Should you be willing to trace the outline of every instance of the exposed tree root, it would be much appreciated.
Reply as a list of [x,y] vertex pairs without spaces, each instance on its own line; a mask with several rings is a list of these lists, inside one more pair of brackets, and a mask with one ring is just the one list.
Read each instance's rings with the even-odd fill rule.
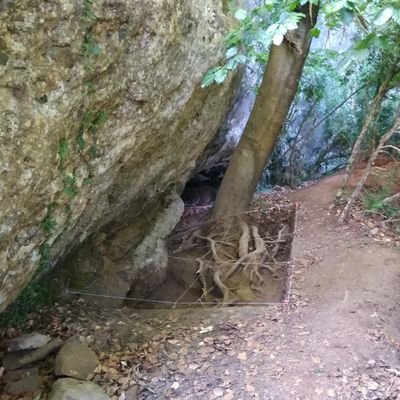
[[238,249],[239,258],[243,258],[243,257],[247,256],[248,252],[249,238],[249,227],[247,223],[240,219],[239,224],[242,232],[241,236],[239,240],[239,251]]
[[[223,305],[238,299],[235,292],[244,291],[243,287],[248,287],[257,294],[261,292],[261,287],[264,282],[263,271],[268,270],[275,279],[279,277],[276,257],[282,245],[286,243],[288,234],[288,226],[283,225],[275,238],[269,237],[265,241],[260,234],[258,228],[254,223],[249,223],[243,218],[236,218],[236,224],[231,223],[228,229],[226,224],[222,226],[214,226],[213,230],[206,233],[197,230],[191,237],[191,245],[207,242],[210,250],[209,256],[205,255],[196,259],[199,266],[197,271],[203,290],[200,300],[209,298],[210,294],[216,291],[222,299]],[[240,228],[240,236],[237,235],[238,228]],[[265,263],[267,259],[271,263]]]
[[215,283],[222,293],[223,295],[223,304],[227,303],[231,292],[230,291],[226,285],[222,282],[221,277],[221,271],[217,270],[216,270],[213,277]]
[[220,262],[225,262],[218,256],[216,245],[217,247],[216,241],[209,236],[203,236],[198,233],[196,235],[197,238],[205,240],[209,242],[210,244],[211,250],[215,261]]
[[199,276],[200,281],[202,286],[202,294],[201,298],[204,298],[206,302],[207,300],[208,293],[208,288],[206,276],[205,275],[207,267],[205,267],[205,262],[199,258],[197,258],[196,261],[198,262],[199,266],[197,273]]
[[291,238],[290,228],[291,224],[290,214],[284,213],[279,209],[266,212],[260,207],[256,206],[251,213],[244,213],[239,216],[225,217],[215,221],[208,221],[192,225],[193,229],[185,229],[179,232],[171,238],[174,256],[183,266],[188,262],[188,270],[183,274],[189,285],[192,272],[197,283],[197,292],[193,291],[199,303],[205,302],[210,303],[218,302],[224,305],[239,302],[261,301],[279,296],[279,291],[284,287],[285,269]]
[[275,242],[275,245],[271,253],[271,258],[275,263],[276,261],[276,259],[275,258],[280,248],[280,246],[282,242],[282,238],[286,232],[287,228],[286,224],[285,226],[284,224],[279,231],[278,234],[278,236]]

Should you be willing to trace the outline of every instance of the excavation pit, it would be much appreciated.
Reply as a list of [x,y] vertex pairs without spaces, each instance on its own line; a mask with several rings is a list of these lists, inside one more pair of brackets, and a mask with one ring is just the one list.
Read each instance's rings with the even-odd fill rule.
[[237,216],[206,222],[210,207],[188,207],[185,214],[168,241],[169,257],[166,279],[163,284],[151,293],[141,302],[127,300],[127,305],[133,308],[148,309],[206,307],[217,305],[229,306],[278,304],[287,303],[289,299],[292,274],[292,267],[291,257],[296,217],[296,205],[286,199],[278,198],[260,198],[254,202],[250,211]]

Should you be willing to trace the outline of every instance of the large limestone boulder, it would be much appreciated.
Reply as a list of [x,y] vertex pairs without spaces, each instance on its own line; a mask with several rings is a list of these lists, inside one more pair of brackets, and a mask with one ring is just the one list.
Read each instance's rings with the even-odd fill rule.
[[[229,28],[220,0],[99,0],[94,2],[70,0],[44,2],[40,0],[15,0],[0,2],[0,311],[4,310],[28,282],[40,263],[43,269],[53,264],[90,237],[94,243],[103,243],[123,227],[130,225],[129,247],[137,246],[145,235],[149,238],[153,216],[161,214],[167,193],[180,192],[207,145],[215,135],[229,106],[232,89],[230,81],[221,86],[202,90],[199,84],[204,73],[223,56],[223,38]],[[123,255],[105,255],[112,264]],[[163,247],[158,238],[153,247]],[[104,254],[96,256],[101,260]]]

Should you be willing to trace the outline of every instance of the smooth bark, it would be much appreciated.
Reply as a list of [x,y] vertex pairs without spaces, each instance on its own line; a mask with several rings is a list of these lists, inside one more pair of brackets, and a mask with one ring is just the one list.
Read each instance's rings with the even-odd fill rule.
[[390,88],[390,83],[394,75],[394,74],[391,70],[386,77],[379,87],[376,95],[372,101],[370,108],[368,112],[361,130],[355,142],[349,159],[346,167],[345,174],[341,187],[336,197],[341,197],[343,189],[347,187],[350,178],[355,164],[359,157],[361,150],[361,146],[370,128],[375,121],[380,111],[381,107],[384,97]]
[[390,205],[394,205],[400,202],[400,193],[398,193],[393,195],[389,197],[388,197],[383,200],[383,204],[387,206]]
[[397,132],[400,128],[400,107],[399,105],[395,119],[391,128],[382,136],[378,145],[376,149],[369,159],[367,165],[363,174],[356,188],[347,203],[339,218],[339,223],[345,222],[350,212],[351,208],[355,201],[360,195],[362,190],[369,175],[372,167],[382,149],[385,145],[386,141],[387,143],[396,131]]
[[281,131],[297,89],[299,80],[301,76],[305,60],[309,51],[311,40],[309,33],[317,18],[317,8],[313,7],[310,13],[310,5],[307,3],[297,11],[306,14],[295,31],[290,31],[280,46],[272,45],[264,76],[257,96],[255,104],[241,139],[232,157],[218,193],[213,210],[213,217],[235,215],[247,210],[256,189],[257,184],[263,173],[266,163],[272,152]]

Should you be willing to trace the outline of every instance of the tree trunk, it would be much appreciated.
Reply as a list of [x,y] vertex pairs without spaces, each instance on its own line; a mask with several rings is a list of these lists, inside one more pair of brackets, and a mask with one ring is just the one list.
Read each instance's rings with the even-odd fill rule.
[[367,134],[370,127],[375,121],[379,113],[383,99],[390,87],[390,82],[394,75],[392,71],[390,71],[383,82],[381,84],[378,89],[378,91],[372,102],[361,130],[354,145],[348,162],[346,167],[345,174],[341,187],[338,192],[337,197],[341,197],[343,189],[347,187],[350,178],[353,170],[354,165],[355,165],[360,153],[362,143],[364,139]]
[[372,167],[375,161],[386,142],[390,140],[394,133],[400,129],[400,104],[393,124],[389,131],[386,132],[381,138],[377,148],[371,156],[368,162],[364,172],[356,188],[347,203],[339,218],[339,223],[343,223],[347,218],[351,209],[351,208],[355,201],[359,196],[370,173]]
[[400,203],[400,192],[384,199],[383,202],[384,205],[389,206],[393,206],[399,203]]
[[316,21],[318,9],[313,5],[312,12],[312,20],[310,14],[310,4],[306,3],[298,11],[305,14],[297,29],[289,32],[280,46],[272,45],[266,69],[256,100],[255,104],[241,139],[232,157],[218,193],[213,210],[213,217],[217,217],[237,214],[246,210],[249,206],[258,182],[261,177],[267,161],[273,150],[296,92],[306,57],[308,53],[311,40],[309,33]]

